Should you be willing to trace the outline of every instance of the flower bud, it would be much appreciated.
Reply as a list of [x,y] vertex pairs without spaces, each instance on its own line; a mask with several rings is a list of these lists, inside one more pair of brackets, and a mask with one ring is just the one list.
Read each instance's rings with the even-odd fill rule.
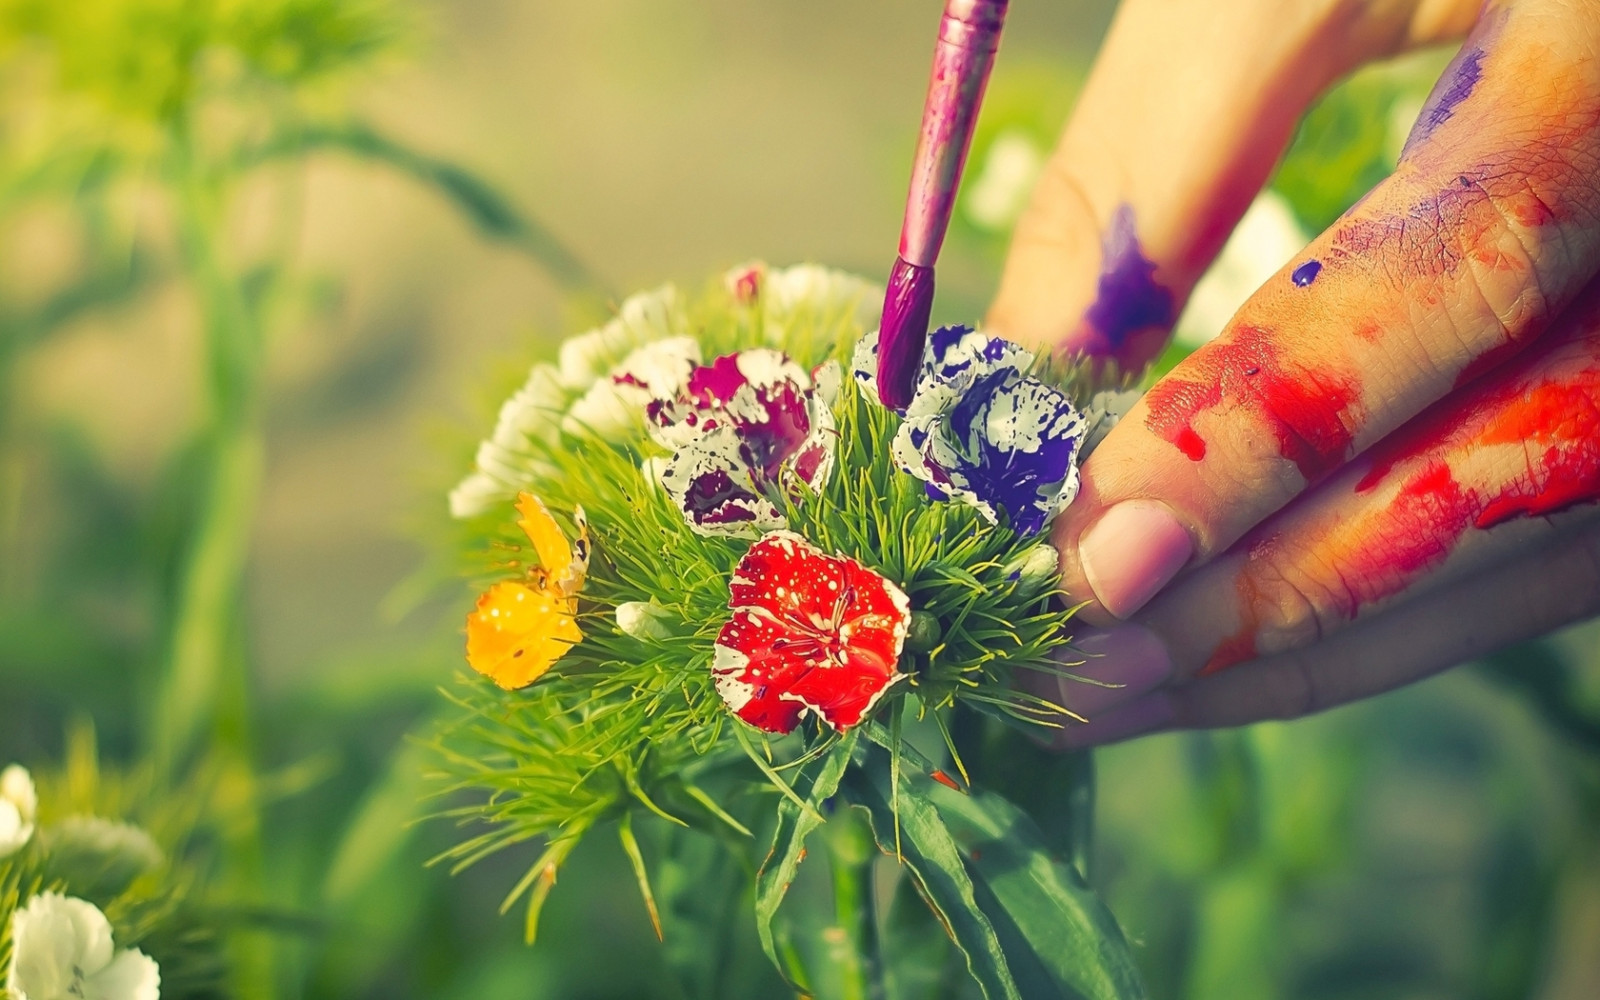
[[635,602],[620,603],[615,612],[618,629],[625,634],[640,640],[659,640],[669,637],[672,633],[673,616],[663,607],[653,602]]
[[1020,590],[1041,589],[1052,585],[1056,582],[1059,572],[1059,552],[1049,543],[1041,543],[1032,547],[1006,565],[1003,570],[1006,579],[1017,583]]

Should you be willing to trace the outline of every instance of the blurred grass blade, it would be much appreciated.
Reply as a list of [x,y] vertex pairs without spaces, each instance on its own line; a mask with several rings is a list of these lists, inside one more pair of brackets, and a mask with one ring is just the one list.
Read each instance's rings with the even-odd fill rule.
[[403,856],[405,846],[412,836],[412,822],[420,815],[425,786],[422,774],[427,757],[425,748],[406,741],[390,760],[387,773],[372,789],[355,811],[334,854],[323,882],[323,898],[331,907],[340,908],[357,899],[373,882],[391,871],[394,860]]
[[336,151],[388,166],[428,186],[447,198],[488,238],[514,246],[533,258],[566,290],[604,298],[609,294],[604,282],[543,224],[512,206],[511,199],[462,166],[440,158],[421,153],[359,122],[305,126],[252,151],[239,164],[244,167],[279,158],[293,157],[324,150]]

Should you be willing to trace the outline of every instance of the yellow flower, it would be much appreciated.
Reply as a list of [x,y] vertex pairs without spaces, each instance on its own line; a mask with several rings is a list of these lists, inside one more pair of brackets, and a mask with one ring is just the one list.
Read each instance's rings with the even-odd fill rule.
[[576,623],[577,597],[587,574],[589,555],[588,528],[581,507],[575,513],[578,535],[571,543],[543,502],[528,492],[519,493],[516,509],[521,516],[518,523],[532,545],[540,566],[529,571],[526,581],[500,581],[483,594],[467,621],[467,660],[472,667],[509,691],[533,683],[583,637]]

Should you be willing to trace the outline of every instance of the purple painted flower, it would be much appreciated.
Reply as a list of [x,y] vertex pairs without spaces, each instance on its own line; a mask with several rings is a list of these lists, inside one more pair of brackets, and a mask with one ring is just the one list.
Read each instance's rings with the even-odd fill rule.
[[673,400],[652,402],[647,413],[652,437],[675,452],[662,469],[661,486],[680,508],[692,528],[700,534],[753,534],[783,528],[786,522],[771,493],[789,474],[813,488],[820,487],[832,469],[835,425],[831,410],[804,369],[777,350],[758,348],[719,358],[693,371],[683,392]]
[[[944,327],[930,335],[914,395],[892,445],[892,456],[898,467],[924,481],[932,498],[957,500],[976,507],[993,524],[1004,514],[1020,534],[1036,534],[1072,500],[1078,491],[1077,457],[1090,426],[1064,393],[1024,374],[1034,359],[1029,352],[1003,339],[989,337],[967,327]],[[853,365],[856,377],[870,393],[876,340],[868,336],[858,346]]]

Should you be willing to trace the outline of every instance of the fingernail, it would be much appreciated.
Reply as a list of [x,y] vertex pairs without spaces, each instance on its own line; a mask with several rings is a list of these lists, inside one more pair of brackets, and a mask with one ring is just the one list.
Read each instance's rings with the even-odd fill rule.
[[1152,691],[1173,676],[1173,663],[1164,643],[1151,630],[1135,625],[1126,625],[1106,630],[1087,629],[1073,636],[1070,649],[1062,655],[1083,662],[1055,675],[1059,690],[1054,696],[1066,709],[1092,721],[1103,713]]
[[1154,692],[1119,707],[1086,723],[1067,723],[1057,741],[1059,748],[1077,749],[1108,744],[1166,729],[1172,725],[1175,717],[1175,708],[1172,700],[1166,692]]
[[1099,603],[1112,615],[1125,619],[1139,610],[1177,574],[1193,555],[1193,541],[1168,507],[1154,501],[1125,501],[1111,507],[1079,540],[1079,559],[1082,570]]

